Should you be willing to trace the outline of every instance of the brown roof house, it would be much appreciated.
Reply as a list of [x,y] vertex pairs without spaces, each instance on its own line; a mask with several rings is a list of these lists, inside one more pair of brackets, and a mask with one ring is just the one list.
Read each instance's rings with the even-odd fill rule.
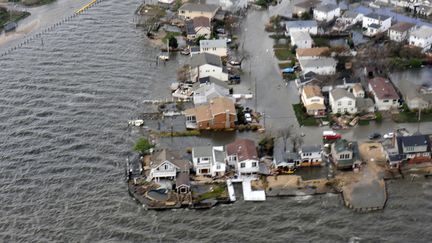
[[399,98],[400,98],[393,85],[389,80],[381,77],[376,77],[369,80],[369,84],[368,87],[374,98],[375,104],[377,110],[386,110],[395,109],[399,107]]
[[217,97],[213,99],[208,104],[196,106],[195,108],[188,109],[185,111],[186,121],[186,128],[191,129],[197,129],[201,130],[206,129],[225,129],[234,128],[237,120],[237,115],[234,102],[231,98],[225,97]]
[[324,102],[324,96],[322,95],[320,87],[315,85],[306,85],[305,87],[304,85],[301,95],[301,99],[305,108],[306,108],[306,112],[310,115],[317,117],[320,117],[325,116],[325,110],[326,108]]
[[326,56],[329,54],[330,54],[330,49],[327,47],[316,47],[314,48],[297,48],[296,51],[296,55],[297,59],[315,59]]
[[155,180],[160,181],[161,179],[174,180],[177,178],[178,173],[189,173],[190,167],[190,161],[182,159],[178,155],[173,152],[166,149],[155,150],[151,157],[150,167],[150,173],[147,181]]
[[227,145],[227,154],[228,158],[227,160],[229,165],[235,166],[236,170],[239,175],[244,174],[250,174],[259,172],[259,160],[255,143],[253,140],[247,139],[238,139],[233,142]]
[[196,17],[191,20],[186,21],[186,35],[188,40],[192,40],[201,36],[205,37],[206,39],[210,38],[211,30],[211,28],[210,19],[206,17],[201,16],[197,17]]

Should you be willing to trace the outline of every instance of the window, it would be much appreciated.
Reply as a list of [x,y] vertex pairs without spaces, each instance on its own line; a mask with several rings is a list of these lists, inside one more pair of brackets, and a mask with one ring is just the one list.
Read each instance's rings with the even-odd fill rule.
[[216,167],[217,170],[221,169],[221,166],[218,164]]
[[166,163],[164,166],[165,171],[166,170],[168,170],[168,165]]
[[337,106],[341,106],[341,101],[339,101],[338,103],[337,101]]
[[339,158],[342,159],[344,159],[344,154],[341,154]]
[[344,112],[347,112],[347,108],[344,108]]
[[337,113],[341,113],[341,109],[339,107],[337,110]]
[[384,100],[383,103],[388,103],[390,101],[388,100]]
[[252,167],[257,167],[257,162],[252,162]]
[[348,106],[351,106],[352,105],[352,101],[348,101]]
[[245,168],[245,163],[241,163],[240,166],[241,168]]

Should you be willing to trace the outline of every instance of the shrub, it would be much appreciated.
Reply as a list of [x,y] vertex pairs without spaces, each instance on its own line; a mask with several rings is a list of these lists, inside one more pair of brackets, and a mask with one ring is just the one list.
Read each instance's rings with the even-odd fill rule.
[[148,154],[149,150],[155,146],[149,142],[146,138],[140,137],[136,142],[133,149],[138,152],[142,154]]
[[239,124],[241,125],[237,125],[239,126],[237,127],[239,132],[243,132],[246,128],[247,127],[243,124]]
[[383,119],[382,113],[380,112],[376,112],[375,115],[376,116],[375,120],[377,123],[381,123]]

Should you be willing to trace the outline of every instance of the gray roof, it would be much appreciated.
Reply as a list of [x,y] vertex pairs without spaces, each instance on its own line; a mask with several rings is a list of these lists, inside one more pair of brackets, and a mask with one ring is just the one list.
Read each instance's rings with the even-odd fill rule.
[[342,17],[347,18],[355,18],[360,14],[355,12],[354,12],[350,10],[345,11],[342,15]]
[[364,16],[366,17],[378,20],[385,20],[392,17],[389,17],[391,16],[379,14],[374,12],[372,12]]
[[200,40],[200,47],[203,48],[227,48],[227,44],[226,40],[222,39],[215,39],[211,40]]
[[189,35],[194,35],[196,34],[194,25],[192,20],[188,20],[190,21],[186,21],[185,24],[186,34]]
[[301,147],[300,151],[303,153],[304,153],[321,152],[322,150],[322,149],[320,145],[305,145]]
[[199,77],[199,81],[201,84],[208,83],[213,83],[217,85],[226,89],[230,89],[229,85],[226,82],[211,76],[206,77],[200,78]]
[[189,186],[190,186],[190,181],[189,174],[184,172],[182,172],[178,174],[176,178],[176,187],[178,187],[182,185]]
[[334,58],[326,57],[322,57],[324,58],[314,59],[300,59],[299,62],[302,68],[304,69],[309,67],[313,67],[332,66],[336,66],[337,64],[336,60]]
[[193,156],[197,158],[200,157],[212,157],[212,146],[200,146],[198,147],[193,147]]
[[308,41],[312,42],[312,39],[309,33],[305,31],[296,31],[291,33],[291,37],[295,43],[299,43],[299,41]]
[[279,165],[283,163],[295,163],[293,162],[298,161],[301,159],[298,153],[288,152],[279,151],[274,153],[274,163],[277,165]]
[[336,151],[338,153],[349,150],[354,152],[355,151],[357,146],[358,146],[357,142],[354,141],[350,142],[346,141],[348,140],[342,139],[338,139],[334,144],[334,148]]
[[367,26],[375,29],[379,29],[381,26],[381,25],[373,23],[369,25],[370,26]]
[[301,27],[317,27],[317,22],[314,20],[304,20],[300,21],[287,21],[285,22],[286,28]]
[[334,10],[340,7],[336,6],[338,5],[332,4],[322,4],[324,5],[320,5],[316,7],[317,12],[318,11],[325,12],[329,12]]
[[168,161],[177,166],[181,171],[189,170],[190,164],[190,162],[186,160],[180,159],[180,156],[172,151],[170,151],[166,149],[155,150],[152,156],[152,160],[151,167],[154,168],[158,167],[160,165],[164,163],[162,162]]
[[209,12],[213,12],[220,8],[219,7],[218,5],[210,4],[202,4],[188,3],[184,3],[179,9],[179,11],[190,11]]
[[226,157],[226,153],[224,148],[223,151],[218,150],[214,150],[215,156],[215,160],[218,162],[224,162],[224,161]]
[[357,97],[356,100],[356,106],[358,111],[360,112],[364,111],[368,111],[371,107],[374,107],[374,103],[372,99],[368,98]]
[[418,38],[427,38],[431,36],[432,34],[432,28],[427,26],[421,26],[421,27],[417,29],[412,31],[410,35],[414,36]]
[[209,64],[220,67],[223,67],[222,62],[220,57],[216,55],[208,53],[199,53],[201,54],[194,55],[191,57],[190,64],[193,67],[198,67],[205,64]]
[[[428,151],[430,151],[430,144],[429,137],[426,135],[414,135],[412,136],[398,137],[398,144],[403,145],[407,147],[412,147],[428,145]],[[401,153],[401,150],[400,151]]]
[[346,90],[341,88],[334,88],[330,93],[334,100],[338,100],[342,98],[347,97],[353,99],[355,99],[354,95]]

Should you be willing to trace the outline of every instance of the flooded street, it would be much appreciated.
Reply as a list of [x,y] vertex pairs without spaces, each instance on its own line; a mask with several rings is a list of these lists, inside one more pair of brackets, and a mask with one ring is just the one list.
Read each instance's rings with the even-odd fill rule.
[[[432,183],[428,181],[389,181],[389,205],[384,211],[368,214],[357,214],[344,207],[339,195],[271,199],[265,202],[255,203],[242,201],[202,211],[196,210],[147,211],[130,198],[124,179],[124,164],[138,133],[127,129],[126,121],[139,115],[144,108],[143,100],[164,98],[170,95],[169,85],[176,77],[176,69],[180,61],[170,61],[165,65],[156,66],[155,59],[160,51],[150,45],[143,31],[133,24],[133,13],[141,1],[134,0],[116,1],[106,0],[42,35],[44,45],[37,38],[0,59],[0,136],[0,195],[0,242],[310,242],[428,242],[432,237],[432,233],[428,228],[432,215]],[[258,111],[266,113],[268,126],[275,128],[296,123],[290,102],[298,99],[296,91],[291,85],[287,87],[277,72],[276,63],[271,52],[272,40],[263,36],[263,24],[268,16],[266,11],[250,12],[245,23],[245,48],[254,56],[251,75],[257,78],[258,96]],[[60,0],[57,4],[63,7],[65,16],[52,16],[56,20],[68,16],[79,1]],[[348,132],[363,138],[374,127],[360,127]],[[302,128],[307,134],[306,141],[313,141],[321,128]],[[215,136],[219,141],[224,141],[224,136]]]

